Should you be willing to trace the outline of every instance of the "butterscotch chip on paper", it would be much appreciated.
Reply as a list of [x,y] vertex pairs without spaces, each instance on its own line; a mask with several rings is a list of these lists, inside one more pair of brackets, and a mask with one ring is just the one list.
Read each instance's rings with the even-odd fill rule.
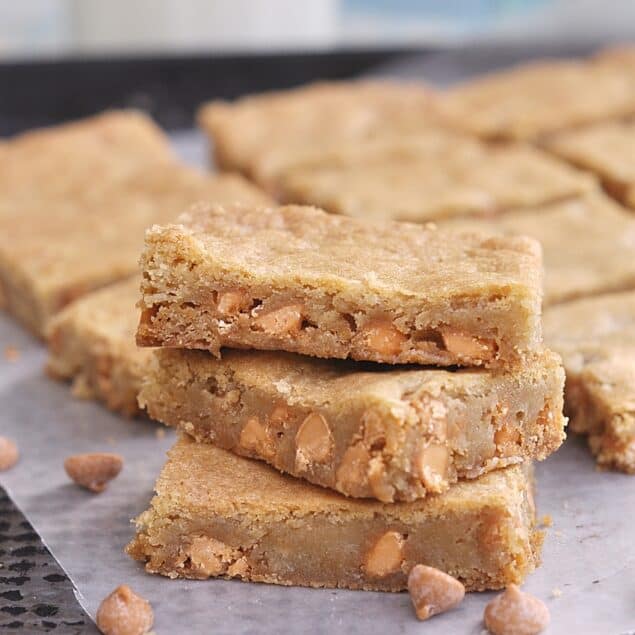
[[537,598],[520,590],[516,584],[510,584],[505,591],[488,603],[484,613],[484,623],[491,635],[538,635],[547,627],[550,621],[549,611],[545,604]]
[[19,451],[15,442],[7,437],[0,436],[0,471],[5,471],[10,469],[19,461]]
[[203,351],[159,349],[144,378],[139,400],[152,418],[187,432],[199,441],[212,443],[248,457],[263,459],[280,470],[354,497],[372,497],[383,501],[412,500],[443,491],[459,479],[474,478],[482,473],[525,460],[543,459],[557,449],[564,439],[563,392],[564,376],[558,356],[546,350],[508,373],[467,370],[457,371],[393,367],[314,358],[278,352],[224,350],[220,360]]
[[243,458],[184,435],[173,447],[156,485],[156,494],[149,509],[137,519],[137,534],[126,550],[132,557],[145,563],[147,571],[177,578],[235,577],[245,580],[287,585],[397,591],[406,589],[408,573],[414,565],[424,563],[456,577],[470,590],[500,588],[523,579],[536,565],[541,537],[534,529],[534,513],[530,502],[531,480],[527,467],[515,466],[498,470],[473,481],[458,483],[445,494],[412,503],[383,503],[351,499],[278,472],[263,463]]
[[465,587],[460,581],[437,569],[423,565],[416,565],[410,572],[408,578],[408,589],[417,617],[421,620],[425,620],[435,615],[446,611],[456,606],[463,600],[465,593]]
[[64,463],[64,468],[68,475],[75,483],[96,493],[102,492],[106,487],[108,482],[118,476],[123,466],[123,460],[120,455],[109,453],[87,453],[83,454],[78,454],[68,457]]
[[595,179],[530,147],[509,147],[493,148],[445,132],[434,145],[420,143],[417,149],[411,139],[384,146],[383,152],[369,148],[360,156],[351,154],[290,170],[281,180],[280,197],[291,202],[316,205],[331,212],[367,219],[377,218],[421,222],[461,216],[493,216],[515,209],[529,207],[561,200],[590,191],[595,185]]
[[[147,232],[143,256],[142,314],[136,340],[140,345],[206,349],[217,354],[222,346],[297,352],[313,356],[397,363],[499,367],[509,366],[540,345],[541,260],[539,247],[532,239],[495,237],[483,232],[457,232],[403,223],[366,221],[327,214],[315,208],[298,206],[274,208],[208,205],[195,207],[180,218],[180,224],[156,226]],[[244,294],[247,299],[228,314],[227,305],[217,306],[227,292]]]
[[590,193],[582,197],[521,212],[513,212],[491,220],[459,220],[447,223],[450,227],[475,231],[496,231],[509,235],[524,235],[533,237],[541,243],[545,269],[544,304],[550,305],[568,301],[582,297],[635,288],[635,216],[602,193]]
[[280,91],[245,97],[234,102],[213,101],[203,106],[198,113],[198,121],[213,143],[215,161],[221,169],[239,171],[270,191],[275,190],[279,177],[294,166],[310,164],[338,153],[342,147],[357,147],[361,144],[372,143],[438,130],[440,120],[435,108],[432,92],[421,84],[405,84],[383,81],[354,81],[350,82],[320,82],[285,91]]
[[127,585],[120,585],[108,596],[101,603],[96,615],[96,623],[101,633],[105,635],[144,635],[150,631],[154,620],[153,612],[149,602],[137,594]]
[[616,65],[604,65],[572,60],[542,60],[485,75],[452,88],[443,95],[441,105],[444,115],[458,127],[490,140],[538,140],[565,129],[610,119],[628,116],[635,112],[635,83],[630,73]]
[[589,446],[600,466],[635,474],[635,291],[597,296],[551,308],[545,312],[544,321],[546,338],[550,345],[562,355],[566,373],[565,408],[570,420],[570,430],[588,436]]
[[265,204],[269,199],[238,176],[208,176],[179,164],[170,152],[167,139],[153,123],[140,115],[123,112],[105,114],[73,124],[27,134],[9,141],[0,156],[0,286],[6,309],[35,333],[42,336],[52,316],[74,300],[91,291],[136,274],[145,229],[153,224],[170,222],[192,203],[202,199],[224,203],[245,202]]

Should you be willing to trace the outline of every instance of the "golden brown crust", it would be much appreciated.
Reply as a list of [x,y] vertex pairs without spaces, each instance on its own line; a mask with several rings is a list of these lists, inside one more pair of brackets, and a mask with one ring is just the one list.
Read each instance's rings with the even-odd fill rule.
[[[500,366],[509,365],[540,344],[541,254],[535,241],[519,237],[511,239],[475,232],[455,232],[401,223],[373,223],[326,214],[314,208],[295,206],[271,208],[203,206],[181,217],[181,224],[149,229],[141,264],[144,270],[142,316],[136,340],[141,345],[204,348],[216,353],[221,346],[284,350],[317,356],[398,363],[419,363]],[[233,303],[224,302],[227,291],[233,294]],[[245,302],[236,302],[242,292]],[[236,306],[232,313],[223,307]]]
[[263,459],[280,470],[355,497],[372,497],[383,501],[412,500],[447,490],[451,483],[528,459],[543,459],[558,448],[565,436],[562,397],[564,377],[558,356],[546,351],[522,367],[503,375],[480,371],[420,370],[316,359],[277,352],[224,350],[220,361],[203,351],[159,350],[141,391],[140,400],[150,416],[193,435],[199,441],[209,442],[243,455]]
[[545,314],[545,336],[550,345],[562,354],[567,375],[565,398],[566,409],[571,419],[570,427],[575,432],[588,436],[590,447],[600,466],[635,474],[635,361],[635,291],[601,296],[581,300],[550,309]]
[[545,267],[545,289],[544,302],[546,306],[572,300],[576,298],[635,288],[635,216],[598,191],[576,199],[544,206],[534,210],[522,212],[513,212],[492,220],[460,220],[448,222],[450,227],[472,230],[498,231],[510,235],[524,235],[533,237],[541,243]]
[[262,463],[241,458],[207,444],[200,444],[183,437],[174,447],[157,483],[152,506],[137,519],[137,536],[128,547],[129,555],[146,563],[147,571],[173,577],[204,578],[221,576],[278,584],[394,591],[406,589],[408,570],[420,563],[439,568],[461,580],[469,591],[500,588],[523,579],[537,564],[540,539],[534,529],[534,514],[531,503],[531,480],[520,466],[495,471],[477,480],[454,485],[446,494],[413,503],[384,504],[350,499],[278,473]]
[[291,202],[316,205],[334,213],[369,219],[376,218],[421,222],[461,216],[492,216],[514,209],[531,207],[572,197],[589,191],[595,187],[595,178],[573,169],[533,148],[517,146],[492,148],[455,134],[437,132],[434,136],[429,134],[420,139],[405,137],[380,146],[368,144],[342,150],[337,156],[327,155],[319,162],[291,170],[281,178],[279,190],[283,199]]
[[50,318],[68,303],[90,291],[125,278],[138,272],[137,263],[145,228],[155,222],[169,222],[195,201],[202,199],[229,203],[241,201],[264,204],[269,199],[238,176],[207,176],[178,164],[170,151],[166,137],[151,121],[135,113],[110,113],[65,126],[29,133],[8,142],[0,155],[0,294],[4,296],[7,309],[38,335],[42,335]]
[[239,171],[270,191],[275,190],[278,177],[291,167],[309,162],[325,154],[338,150],[342,144],[351,144],[439,127],[439,117],[435,113],[431,91],[422,85],[390,82],[355,81],[351,82],[320,82],[290,90],[245,97],[234,102],[215,101],[202,106],[198,114],[198,122],[213,142],[216,163],[220,168]]
[[596,64],[570,60],[542,60],[484,76],[451,89],[442,97],[441,106],[445,116],[460,128],[491,140],[537,140],[562,130],[596,122],[629,115],[635,113],[635,86],[629,72],[618,65]]
[[47,372],[55,378],[71,380],[73,384],[73,394],[81,398],[101,400],[110,409],[128,416],[134,416],[140,413],[137,398],[144,372],[152,357],[152,350],[137,347],[134,338],[138,315],[136,304],[139,294],[140,278],[135,276],[129,279],[91,293],[76,301],[55,316],[50,325],[47,334],[49,355],[47,363]]

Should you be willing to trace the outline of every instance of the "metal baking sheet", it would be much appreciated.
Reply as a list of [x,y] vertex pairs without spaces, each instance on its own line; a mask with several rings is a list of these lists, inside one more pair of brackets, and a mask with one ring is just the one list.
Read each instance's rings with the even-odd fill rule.
[[[80,603],[93,618],[101,599],[119,584],[126,583],[150,601],[155,609],[155,633],[360,633],[420,633],[481,635],[482,612],[492,593],[470,594],[458,609],[435,618],[424,626],[415,619],[407,595],[280,587],[231,581],[180,581],[148,575],[122,552],[133,533],[132,519],[148,506],[154,482],[174,437],[169,430],[162,439],[157,433],[158,425],[146,420],[127,420],[111,414],[97,404],[72,398],[67,385],[54,382],[44,375],[45,348],[4,315],[0,315],[0,433],[16,439],[22,454],[20,462],[12,471],[0,473],[0,480],[72,580]],[[572,437],[558,453],[538,466],[538,514],[550,514],[554,523],[547,531],[542,565],[527,581],[525,588],[547,602],[553,621],[547,633],[587,635],[635,633],[635,477],[597,471],[583,441]],[[102,495],[93,495],[70,484],[62,467],[66,455],[86,451],[115,451],[124,455],[125,469]],[[182,155],[193,163],[201,163],[206,155],[202,139],[193,131],[175,138]],[[6,346],[15,346],[21,354],[17,361],[8,361],[1,353]]]

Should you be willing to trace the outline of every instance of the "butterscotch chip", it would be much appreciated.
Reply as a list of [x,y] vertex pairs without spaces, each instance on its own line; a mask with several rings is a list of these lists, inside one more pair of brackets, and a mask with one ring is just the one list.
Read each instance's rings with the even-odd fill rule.
[[247,450],[268,459],[275,453],[275,449],[271,433],[257,417],[251,417],[246,422],[241,432],[239,441],[241,446]]
[[136,593],[127,585],[121,585],[102,601],[96,615],[96,625],[104,635],[144,635],[152,628],[154,617],[150,603]]
[[360,336],[364,339],[369,348],[377,353],[384,358],[391,358],[398,356],[407,340],[407,337],[402,333],[388,320],[378,320],[370,322],[363,327],[360,332]]
[[336,473],[336,486],[339,491],[352,495],[364,489],[367,482],[367,476],[371,457],[367,448],[361,443],[356,443],[348,448],[344,454]]
[[[325,358],[395,363],[506,367],[540,346],[541,258],[538,243],[520,236],[505,238],[479,230],[459,231],[386,221],[374,223],[325,213],[315,208],[295,205],[272,208],[244,205],[227,206],[201,204],[179,218],[179,224],[152,227],[146,234],[146,244],[142,257],[143,274],[141,309],[155,311],[153,319],[140,321],[136,339],[139,345],[204,349],[218,354],[221,347],[278,350]],[[226,287],[243,289],[254,301],[254,308],[229,320],[220,317],[213,298]],[[447,333],[444,346],[440,324]]]
[[17,361],[20,357],[20,353],[19,349],[14,346],[7,346],[4,350],[4,356],[6,360],[12,362]]
[[456,606],[463,600],[465,593],[465,586],[455,578],[435,568],[419,564],[412,568],[408,577],[408,589],[417,617],[421,620],[425,620],[435,615],[446,611]]
[[495,353],[494,346],[491,342],[487,342],[475,337],[461,332],[444,329],[442,333],[443,342],[446,348],[460,359],[465,360],[475,360],[484,358],[487,359],[492,357]]
[[393,531],[389,531],[382,535],[372,547],[366,557],[364,567],[366,574],[372,577],[383,577],[395,572],[399,571],[403,560],[404,537],[400,534]]
[[431,444],[418,452],[417,459],[418,472],[426,487],[431,491],[437,492],[442,490],[444,485],[448,466],[450,461],[449,452],[446,446],[438,444]]
[[234,290],[230,290],[219,293],[217,304],[219,312],[224,315],[233,315],[244,309],[248,308],[250,304],[250,299],[247,293],[239,289]]
[[549,610],[541,600],[527,593],[522,592],[516,584],[510,584],[503,593],[499,595],[486,606],[484,614],[485,625],[492,635],[536,635],[544,630],[550,622]]
[[[387,503],[351,498],[278,472],[264,463],[239,456],[183,434],[173,448],[157,482],[150,509],[137,518],[137,536],[127,549],[133,557],[146,563],[146,570],[172,577],[200,578],[219,576],[279,584],[391,591],[406,590],[408,572],[425,558],[426,565],[451,573],[471,590],[498,588],[521,581],[535,566],[541,541],[528,496],[532,481],[530,463],[496,470],[474,480],[458,482],[444,494],[406,503]],[[477,529],[486,522],[499,538],[489,544],[481,541]],[[188,562],[188,554],[193,552],[195,563]]]
[[108,482],[116,477],[120,472],[123,466],[123,459],[120,455],[111,453],[87,453],[70,456],[64,462],[65,471],[72,480],[79,485],[97,493],[101,492],[105,489]]
[[333,440],[330,428],[325,418],[320,414],[315,412],[308,415],[304,420],[299,428],[295,438],[296,448],[296,464],[302,469],[306,469],[306,467],[313,463],[322,463],[328,459],[333,449]]
[[261,329],[271,335],[280,336],[296,334],[300,329],[302,322],[302,305],[295,304],[282,307],[266,313],[258,315],[254,320],[254,325],[257,329]]
[[0,435],[0,471],[8,470],[16,464],[19,458],[19,451],[17,445],[10,439]]

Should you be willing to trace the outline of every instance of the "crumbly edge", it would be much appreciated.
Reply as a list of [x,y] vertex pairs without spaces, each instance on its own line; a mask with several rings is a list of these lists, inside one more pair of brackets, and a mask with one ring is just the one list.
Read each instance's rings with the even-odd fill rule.
[[[487,472],[528,459],[544,459],[558,448],[565,438],[562,411],[562,389],[564,378],[561,368],[543,367],[530,378],[540,403],[535,412],[512,411],[505,404],[506,396],[512,404],[517,399],[527,408],[533,408],[532,395],[524,396],[525,382],[515,377],[483,394],[464,392],[458,387],[431,394],[426,386],[402,393],[400,402],[367,394],[359,398],[317,405],[311,397],[285,396],[283,381],[260,385],[241,380],[223,360],[200,367],[198,353],[159,351],[152,371],[145,377],[139,400],[152,418],[182,430],[200,442],[210,442],[241,455],[263,460],[282,471],[353,497],[374,498],[385,502],[410,501],[447,490],[450,485],[460,479],[477,477]],[[448,432],[465,426],[462,412],[453,406],[457,399],[468,408],[484,409],[487,444],[492,445],[491,455],[478,460],[465,449],[471,429],[464,438],[448,440]],[[495,405],[490,409],[486,404],[493,399]]]
[[[149,509],[136,519],[137,534],[125,549],[132,558],[145,563],[145,571],[173,578],[204,579],[218,577],[274,584],[397,592],[406,589],[408,571],[416,564],[427,563],[445,570],[462,581],[469,592],[503,588],[512,583],[521,584],[526,576],[539,565],[544,533],[535,529],[535,510],[533,502],[533,484],[527,483],[527,488],[505,507],[485,507],[476,512],[446,513],[442,519],[419,519],[413,526],[375,516],[370,526],[358,525],[355,519],[347,521],[345,510],[337,519],[314,514],[303,520],[274,512],[269,519],[265,514],[252,518],[237,507],[233,517],[217,516],[211,511],[179,509],[156,495]],[[377,542],[388,533],[397,534],[403,549],[398,567],[379,575],[368,574],[369,554]],[[337,563],[345,571],[333,571],[326,563],[327,573],[315,575],[303,570],[303,563],[311,563],[329,552],[327,540],[332,540],[351,545],[346,554],[347,564]],[[302,545],[290,549],[287,531],[299,531],[313,536],[311,544],[314,554],[308,553]],[[443,537],[434,547],[438,552],[430,558],[423,556],[434,535]],[[468,567],[460,556],[453,556],[453,551],[461,551],[462,546],[474,563]],[[427,522],[440,524],[434,529],[428,528],[429,536],[425,535]],[[455,537],[451,532],[463,523],[468,530],[459,529]],[[453,541],[446,551],[444,544],[448,537]]]
[[599,467],[635,475],[635,411],[616,411],[605,400],[598,396],[579,374],[568,373],[565,390],[565,411],[570,418],[570,428],[575,433],[587,436],[590,450],[595,457]]
[[[248,279],[220,271],[216,281],[208,272],[202,273],[195,254],[182,253],[179,241],[162,240],[160,236],[146,236],[146,249],[143,254],[142,315],[137,334],[138,345],[199,348],[218,354],[221,346],[287,351],[329,358],[348,358],[389,363],[412,363],[500,368],[512,366],[538,347],[540,341],[539,298],[509,296],[494,292],[487,298],[467,296],[448,300],[447,306],[422,309],[414,300],[372,298],[372,312],[358,300],[341,293],[325,293],[323,289],[302,287],[276,289],[273,283],[250,285]],[[228,294],[234,300],[225,303]]]
[[139,416],[142,411],[137,402],[138,393],[141,388],[142,374],[138,364],[122,353],[107,338],[87,332],[74,322],[72,315],[62,313],[52,321],[47,331],[48,349],[47,372],[51,377],[61,380],[71,380],[73,396],[82,399],[94,399],[102,402],[111,410],[129,417]]

